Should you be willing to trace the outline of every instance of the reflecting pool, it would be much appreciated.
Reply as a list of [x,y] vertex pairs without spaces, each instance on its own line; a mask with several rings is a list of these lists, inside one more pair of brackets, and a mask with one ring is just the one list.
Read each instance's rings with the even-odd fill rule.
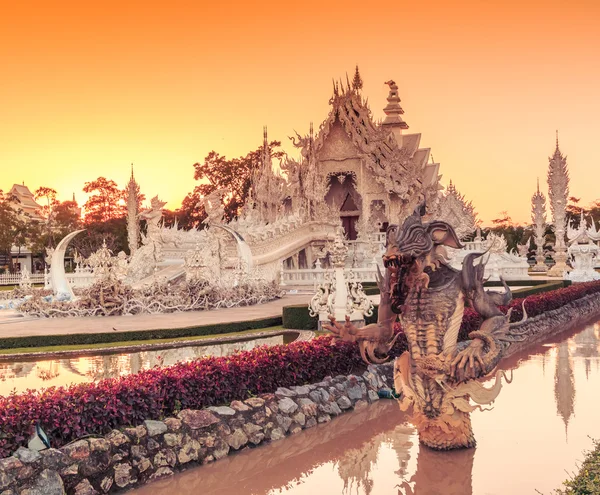
[[168,366],[180,362],[185,362],[206,356],[226,356],[238,351],[245,351],[261,345],[271,345],[282,344],[289,341],[289,335],[280,334],[267,337],[238,341],[232,341],[206,345],[201,344],[175,348],[146,350],[138,352],[81,356],[76,358],[42,359],[31,361],[0,362],[0,395],[7,395],[14,390],[18,393],[26,390],[96,381],[107,378],[112,378],[134,373],[157,366]]
[[513,370],[513,382],[504,386],[492,411],[472,413],[473,428],[479,445],[474,449],[448,452],[436,452],[419,445],[415,429],[393,401],[381,401],[362,410],[343,415],[332,421],[274,443],[245,451],[212,464],[192,469],[133,491],[134,495],[198,494],[231,495],[289,495],[344,494],[351,495],[493,495],[550,493],[561,486],[562,481],[580,465],[584,452],[592,447],[591,437],[600,438],[600,325],[596,324],[579,331],[557,337],[553,342],[535,347],[504,362],[502,367]]

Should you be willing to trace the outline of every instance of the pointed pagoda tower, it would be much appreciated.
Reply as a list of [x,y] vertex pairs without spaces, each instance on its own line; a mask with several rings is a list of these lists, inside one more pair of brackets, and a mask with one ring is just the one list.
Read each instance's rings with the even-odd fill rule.
[[127,193],[127,220],[128,242],[131,257],[137,250],[139,245],[140,232],[139,229],[139,213],[138,209],[139,199],[139,187],[134,177],[133,164],[131,164],[131,175],[126,189]]
[[282,194],[281,188],[282,184],[282,179],[274,172],[272,162],[271,152],[268,140],[267,127],[265,126],[263,130],[263,142],[261,160],[260,166],[253,175],[251,189],[253,200],[260,219],[268,223],[276,220],[279,207],[281,206]]
[[387,105],[383,110],[386,116],[382,124],[382,127],[393,132],[399,147],[402,147],[402,131],[409,128],[408,124],[401,117],[404,113],[404,111],[400,104],[400,98],[398,92],[398,87],[395,81],[391,80],[384,83],[389,86],[389,94],[387,98]]
[[548,178],[548,193],[553,219],[556,240],[554,250],[554,256],[555,264],[548,272],[548,276],[562,277],[565,271],[570,270],[566,264],[567,254],[567,248],[565,242],[566,220],[566,209],[569,190],[569,177],[566,158],[559,149],[558,131],[556,131],[556,147],[553,156],[549,157]]
[[546,199],[543,193],[540,192],[539,185],[539,177],[537,183],[537,192],[532,197],[532,210],[531,217],[533,225],[536,247],[536,264],[531,270],[535,272],[546,272],[548,268],[545,263],[545,255],[544,251],[545,235],[544,236],[546,219]]

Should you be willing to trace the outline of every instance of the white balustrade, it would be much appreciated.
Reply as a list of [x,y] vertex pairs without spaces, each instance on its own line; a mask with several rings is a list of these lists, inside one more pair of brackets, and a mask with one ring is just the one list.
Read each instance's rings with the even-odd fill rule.
[[[13,285],[18,286],[22,279],[21,273],[8,273],[6,274],[0,274],[0,285]],[[35,284],[40,284],[44,283],[44,273],[37,273],[29,275],[29,279],[30,283]]]
[[[325,280],[325,275],[329,272],[333,273],[333,269],[313,268],[311,269],[285,269],[281,270],[281,276],[280,285],[287,286],[313,286],[314,289]],[[376,282],[377,267],[374,264],[373,266],[360,268],[345,268],[344,270],[346,279],[349,280],[363,282]]]

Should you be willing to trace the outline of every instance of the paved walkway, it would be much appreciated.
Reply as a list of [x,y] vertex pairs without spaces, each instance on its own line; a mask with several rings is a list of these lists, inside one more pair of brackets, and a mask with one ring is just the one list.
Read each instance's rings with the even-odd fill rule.
[[281,316],[283,306],[298,304],[307,304],[312,296],[307,294],[295,295],[288,294],[282,298],[268,303],[252,306],[206,311],[183,312],[166,314],[149,314],[103,317],[83,317],[42,319],[25,317],[20,318],[16,317],[5,320],[0,325],[0,338],[7,337],[18,337],[55,334],[56,335],[90,333],[100,333],[118,331],[132,331],[177,328],[242,321],[264,318]]

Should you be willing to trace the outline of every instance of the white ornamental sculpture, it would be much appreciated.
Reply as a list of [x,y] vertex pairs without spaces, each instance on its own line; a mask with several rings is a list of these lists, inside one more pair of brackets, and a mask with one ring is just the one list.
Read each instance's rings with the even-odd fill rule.
[[476,221],[477,215],[471,202],[466,199],[456,188],[451,180],[444,194],[441,194],[437,205],[434,209],[434,215],[435,219],[447,222],[453,227],[459,239],[462,239],[476,230],[477,226]]
[[568,225],[567,234],[569,242],[568,252],[573,268],[565,277],[573,282],[586,282],[600,279],[600,274],[594,270],[595,261],[598,256],[600,249],[595,242],[600,241],[600,234],[597,230],[593,219],[591,219],[591,226],[588,227],[582,211],[579,226],[576,230],[572,225]]
[[548,179],[550,205],[553,216],[553,222],[556,240],[554,248],[554,257],[555,264],[548,272],[548,276],[563,277],[564,273],[570,269],[566,266],[567,252],[567,248],[565,242],[566,218],[566,208],[569,190],[569,178],[566,159],[562,154],[559,148],[558,137],[557,131],[556,148],[553,156],[549,158]]
[[545,234],[546,210],[546,199],[539,189],[539,180],[538,178],[537,191],[532,197],[532,218],[536,247],[536,264],[532,269],[533,272],[546,272],[548,268],[545,263],[545,259],[546,257],[544,252]]
[[26,265],[22,267],[21,274],[21,275],[19,283],[19,287],[22,289],[31,289],[32,285],[31,280],[31,274]]
[[329,248],[329,252],[334,271],[326,274],[324,282],[318,286],[317,291],[309,303],[309,314],[313,317],[319,315],[318,327],[320,331],[323,322],[328,322],[328,315],[333,315],[337,321],[344,321],[347,315],[356,326],[364,326],[364,316],[372,316],[374,306],[364,292],[363,288],[356,275],[351,272],[346,277],[345,266],[348,250],[343,235],[341,227],[337,232],[333,242]]

